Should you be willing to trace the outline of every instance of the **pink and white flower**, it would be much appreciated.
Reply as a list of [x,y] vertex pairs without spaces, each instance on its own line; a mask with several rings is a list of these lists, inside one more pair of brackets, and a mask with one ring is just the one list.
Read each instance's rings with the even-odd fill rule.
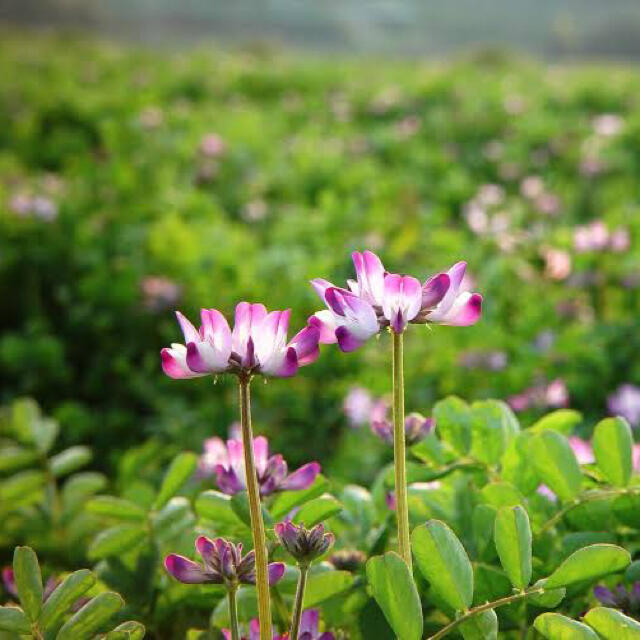
[[378,256],[369,251],[352,253],[357,279],[348,281],[349,290],[338,287],[323,279],[313,279],[311,283],[319,297],[326,304],[327,309],[316,313],[309,320],[309,325],[319,330],[321,343],[337,343],[343,351],[353,351],[388,325],[398,334],[404,331],[408,323],[435,323],[457,326],[466,326],[476,323],[480,316],[482,296],[463,291],[462,283],[467,263],[459,262],[446,273],[437,274],[421,284],[416,278],[387,272]]
[[191,378],[227,372],[249,375],[259,374],[276,377],[288,377],[294,375],[299,367],[312,363],[318,356],[319,331],[316,327],[306,326],[287,343],[287,332],[291,310],[268,312],[264,305],[241,302],[236,306],[234,327],[232,332],[225,317],[217,309],[201,309],[201,326],[198,330],[181,312],[175,312],[184,336],[185,344],[175,343],[161,351],[163,371],[170,377],[176,379]]
[[[281,454],[270,455],[268,441],[263,435],[253,439],[253,449],[258,482],[261,496],[265,496],[281,491],[296,491],[308,488],[315,480],[321,469],[319,462],[311,462],[306,464],[289,474],[287,463]],[[230,439],[225,444],[220,438],[215,437],[205,440],[205,451],[200,461],[199,470],[201,475],[215,475],[218,487],[224,494],[233,495],[246,489],[246,480],[243,444],[241,440]]]
[[629,422],[632,427],[640,427],[640,387],[627,383],[618,387],[615,392],[608,397],[607,401],[609,410],[612,414],[622,416]]

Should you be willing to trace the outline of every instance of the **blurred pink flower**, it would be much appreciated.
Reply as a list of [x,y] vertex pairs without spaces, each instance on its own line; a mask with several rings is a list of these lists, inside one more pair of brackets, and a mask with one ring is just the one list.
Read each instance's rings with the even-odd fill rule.
[[539,176],[535,175],[531,175],[523,178],[520,184],[520,192],[523,197],[530,199],[534,199],[542,195],[545,189],[543,179]]
[[556,195],[546,192],[535,198],[534,204],[537,210],[541,213],[548,215],[553,215],[559,212],[561,205],[560,200]]
[[476,198],[479,203],[484,206],[496,206],[502,203],[505,197],[505,191],[502,186],[495,184],[489,183],[480,186],[476,195]]
[[153,311],[160,311],[174,306],[180,298],[181,292],[181,287],[168,278],[161,276],[146,276],[141,281],[140,286],[143,297],[143,302],[144,306]]
[[616,114],[605,113],[597,116],[593,119],[592,124],[595,134],[605,137],[611,137],[620,133],[624,125],[624,121],[622,117]]
[[568,440],[579,464],[592,464],[595,460],[591,443],[576,436],[571,436]]
[[31,197],[23,193],[18,193],[11,197],[9,201],[9,208],[12,212],[21,217],[29,215],[32,209],[32,201]]
[[608,245],[610,236],[609,231],[605,223],[600,220],[595,220],[587,225],[577,226],[574,230],[574,247],[576,251],[580,252],[597,251],[605,249]]
[[537,493],[542,496],[543,496],[553,502],[557,502],[557,496],[546,484],[541,484],[537,489]]
[[215,133],[210,133],[203,136],[203,137],[200,143],[200,150],[202,154],[208,157],[217,157],[223,154],[228,147],[222,137]]
[[545,265],[544,272],[546,277],[553,280],[564,280],[570,275],[572,267],[572,263],[570,254],[563,250],[551,248],[542,249],[542,255],[545,261]]
[[569,406],[569,393],[565,382],[560,377],[547,384],[539,384],[526,389],[520,393],[511,396],[507,398],[507,402],[515,412],[520,412],[532,408],[557,408]]
[[611,232],[609,245],[611,250],[614,252],[624,252],[628,250],[630,246],[630,235],[628,229],[620,227]]
[[622,416],[629,422],[632,427],[636,427],[640,426],[640,387],[629,383],[620,386],[608,397],[607,402],[609,411],[613,414]]

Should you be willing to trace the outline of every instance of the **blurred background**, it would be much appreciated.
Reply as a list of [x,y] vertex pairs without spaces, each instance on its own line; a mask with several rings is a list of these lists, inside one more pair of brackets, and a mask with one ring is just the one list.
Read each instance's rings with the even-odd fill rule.
[[[352,273],[350,251],[368,248],[380,254],[388,268],[424,278],[464,258],[469,264],[467,286],[485,294],[483,322],[469,329],[412,327],[406,343],[407,409],[429,413],[435,400],[452,392],[466,399],[503,398],[528,422],[553,407],[571,406],[586,414],[585,430],[602,416],[615,411],[640,426],[640,70],[640,4],[635,0],[492,0],[295,2],[291,0],[216,2],[28,0],[0,0],[0,401],[30,396],[61,424],[60,447],[82,442],[94,446],[96,467],[110,469],[125,450],[148,440],[201,450],[204,437],[224,434],[237,413],[233,381],[171,381],[160,372],[159,349],[181,337],[172,312],[177,308],[196,321],[201,305],[231,313],[237,300],[263,301],[269,308],[293,307],[292,333],[320,306],[307,281],[316,276],[343,283]],[[317,457],[340,477],[368,477],[378,459],[348,445],[367,405],[390,390],[389,339],[385,336],[352,355],[324,347],[320,360],[293,379],[254,385],[255,424],[293,464]]]

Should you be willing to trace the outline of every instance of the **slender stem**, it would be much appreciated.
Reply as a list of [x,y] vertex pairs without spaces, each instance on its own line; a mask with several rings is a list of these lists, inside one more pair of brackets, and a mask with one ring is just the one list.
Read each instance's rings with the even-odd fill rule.
[[412,562],[409,532],[406,469],[405,434],[404,425],[404,386],[403,363],[403,335],[393,332],[393,362],[392,367],[393,389],[394,454],[396,509],[396,514],[398,530],[398,541],[400,555],[405,561],[411,572]]
[[631,488],[596,490],[586,492],[578,496],[572,501],[568,503],[548,520],[544,523],[537,533],[537,535],[541,535],[550,529],[563,519],[566,514],[579,506],[588,502],[596,501],[627,494],[636,494],[640,492],[640,487],[631,487]]
[[303,607],[304,593],[306,587],[307,577],[309,566],[305,564],[300,564],[299,567],[300,573],[296,592],[289,640],[298,640],[298,636],[301,616]]
[[236,593],[237,587],[232,588],[228,589],[228,601],[230,617],[231,632],[231,636],[232,640],[240,640],[239,632],[238,627],[237,604],[236,599]]
[[264,525],[261,508],[258,481],[253,450],[253,438],[251,422],[250,397],[250,377],[239,377],[239,383],[242,435],[247,489],[249,502],[251,526],[255,557],[256,586],[258,599],[258,609],[260,628],[260,640],[271,640],[272,636],[269,586],[268,581],[268,563]]
[[504,605],[512,603],[532,595],[544,593],[544,588],[537,587],[495,600],[475,607],[468,610],[462,615],[441,629],[432,636],[428,636],[426,640],[437,640],[444,637],[461,624],[470,618],[484,611],[497,608]]

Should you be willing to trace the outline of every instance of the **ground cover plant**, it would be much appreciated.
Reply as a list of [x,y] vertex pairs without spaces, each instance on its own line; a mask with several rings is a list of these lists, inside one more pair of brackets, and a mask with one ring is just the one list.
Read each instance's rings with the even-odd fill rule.
[[[635,73],[616,69],[548,70],[490,55],[443,69],[386,63],[374,81],[354,74],[362,63],[293,62],[266,52],[175,54],[158,70],[156,54],[42,38],[29,50],[11,38],[1,44],[0,116],[13,124],[0,134],[1,188],[6,196],[0,222],[6,249],[0,257],[0,287],[12,301],[0,340],[5,405],[0,413],[0,544],[4,561],[0,635],[9,638],[170,638],[250,640],[604,638],[640,638],[640,448],[633,431],[640,421],[637,354],[638,268],[634,133]],[[138,92],[110,92],[130,85]]]

